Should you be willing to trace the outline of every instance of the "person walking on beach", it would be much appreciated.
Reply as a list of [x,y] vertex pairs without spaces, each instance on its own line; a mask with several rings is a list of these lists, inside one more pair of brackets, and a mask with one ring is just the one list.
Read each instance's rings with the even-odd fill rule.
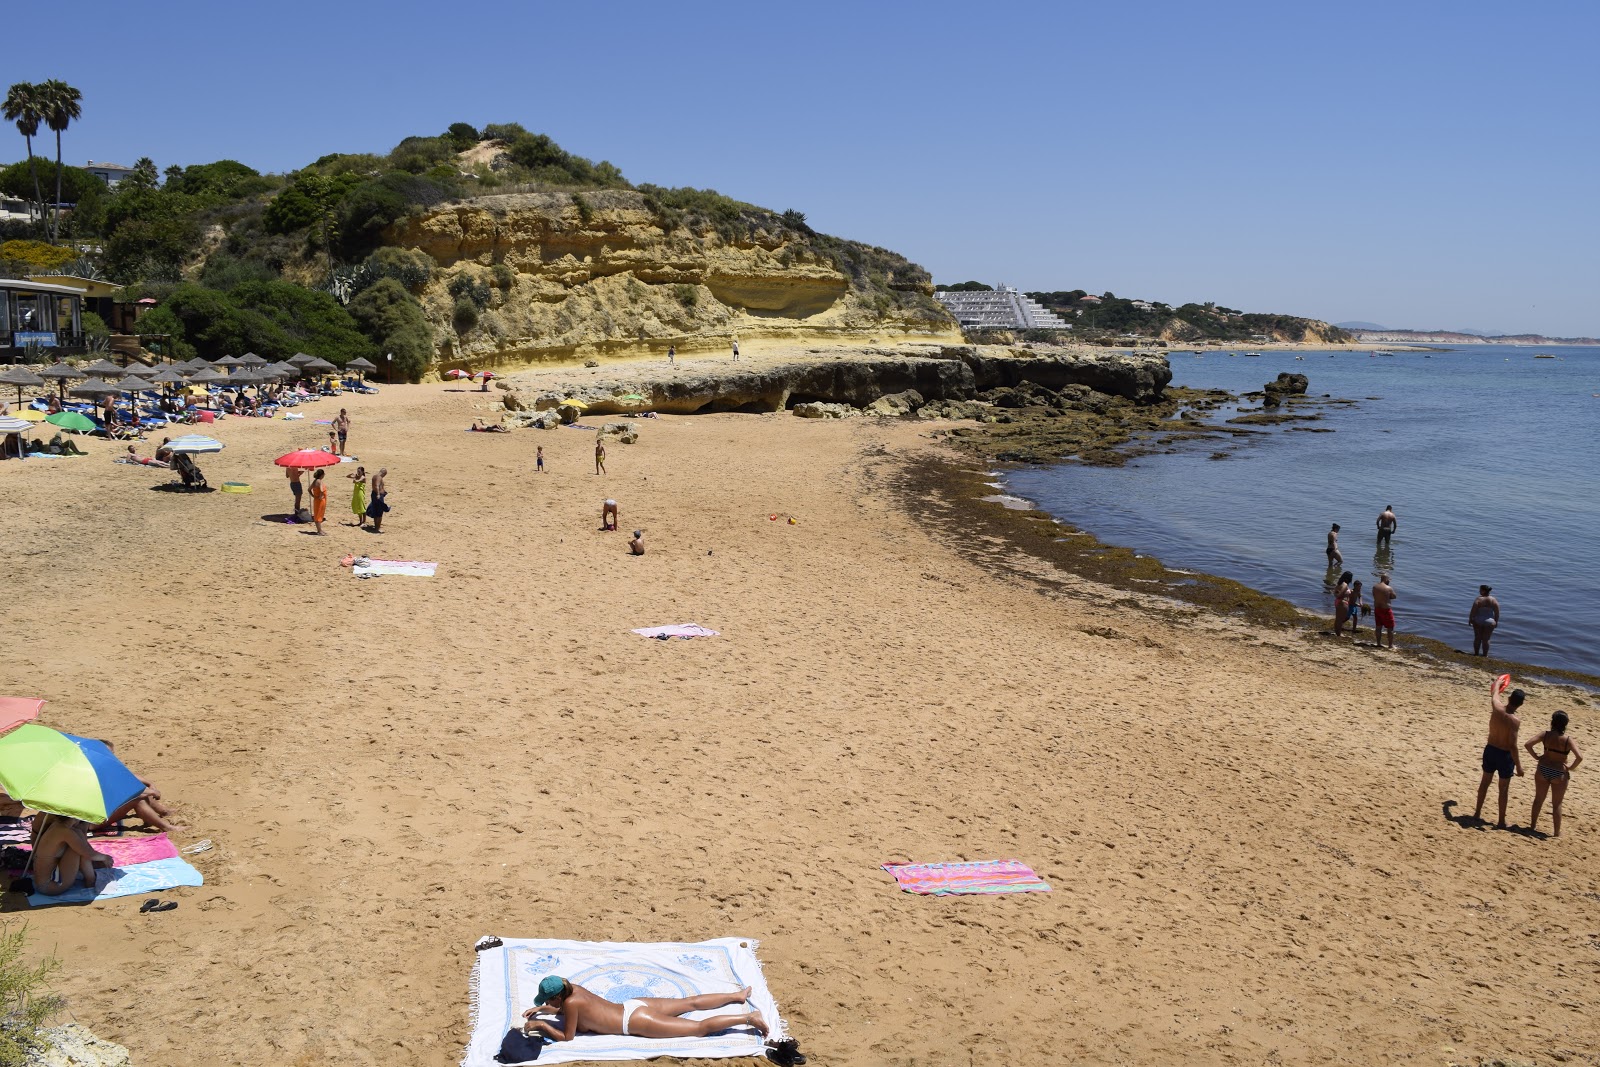
[[354,482],[351,501],[351,509],[357,520],[355,524],[359,528],[364,528],[366,521],[367,491],[367,477],[364,466],[358,466],[354,473],[346,476]]
[[286,467],[286,476],[290,484],[293,497],[293,506],[292,517],[293,521],[298,522],[301,509],[302,496],[303,490],[302,479],[305,469],[297,467]]
[[1343,565],[1343,558],[1338,545],[1339,524],[1333,523],[1327,537],[1326,553],[1328,560],[1328,569],[1333,570]]
[[1500,607],[1496,598],[1491,595],[1492,591],[1490,585],[1480,585],[1480,591],[1470,610],[1468,620],[1474,631],[1473,654],[1487,657],[1489,653],[1489,645],[1500,617]]
[[1391,505],[1387,505],[1385,509],[1378,517],[1376,521],[1377,531],[1377,545],[1381,548],[1389,546],[1390,540],[1397,527],[1397,518]]
[[1392,606],[1397,594],[1392,586],[1389,573],[1381,573],[1377,584],[1372,591],[1372,595],[1375,623],[1374,628],[1375,632],[1374,647],[1383,647],[1383,633],[1387,629],[1389,637],[1388,647],[1392,650],[1394,646],[1395,621]]
[[740,357],[740,352],[738,340],[736,338],[732,340],[732,361],[739,361]]
[[333,422],[333,427],[337,434],[337,454],[342,455],[346,454],[348,433],[351,425],[351,420],[346,409],[341,408],[338,416]]
[[595,458],[596,475],[602,475],[605,473],[605,464],[606,452],[603,440],[597,440],[595,447],[594,460]]
[[669,365],[674,364],[675,360],[675,345],[669,345],[668,354],[668,359]]
[[370,498],[365,514],[373,520],[372,533],[380,534],[384,514],[391,510],[386,501],[387,492],[386,485],[387,468],[383,468],[370,478]]
[[1506,810],[1511,776],[1524,776],[1517,742],[1520,720],[1516,713],[1525,700],[1525,693],[1520,689],[1514,689],[1506,700],[1502,700],[1497,689],[1497,679],[1490,683],[1491,713],[1487,742],[1482,754],[1482,772],[1473,819],[1480,820],[1489,785],[1495,776],[1499,775],[1498,828],[1506,828]]
[[310,489],[310,494],[312,502],[312,518],[316,528],[314,533],[319,536],[323,535],[322,525],[325,520],[328,493],[324,480],[325,470],[320,468],[314,473]]
[[544,455],[542,445],[536,447],[536,472],[543,473],[545,469],[544,464]]
[[[1528,742],[1524,746],[1530,755],[1536,755],[1538,759],[1535,778],[1536,794],[1533,804],[1529,828],[1535,831],[1546,792],[1551,793],[1551,810],[1555,838],[1561,833],[1562,803],[1571,772],[1581,764],[1583,757],[1575,742],[1565,735],[1569,720],[1565,711],[1558,711],[1553,714],[1550,728]],[[1534,753],[1535,745],[1544,744],[1544,753]],[[1575,758],[1569,766],[1565,763],[1569,755]]]

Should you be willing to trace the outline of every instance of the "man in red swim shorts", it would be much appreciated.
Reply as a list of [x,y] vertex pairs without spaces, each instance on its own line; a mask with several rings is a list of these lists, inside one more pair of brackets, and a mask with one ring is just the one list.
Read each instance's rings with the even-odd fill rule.
[[1395,622],[1392,606],[1396,594],[1390,582],[1390,574],[1384,573],[1379,575],[1379,581],[1372,591],[1375,625],[1375,647],[1383,647],[1383,633],[1387,629],[1389,637],[1388,647],[1393,650]]

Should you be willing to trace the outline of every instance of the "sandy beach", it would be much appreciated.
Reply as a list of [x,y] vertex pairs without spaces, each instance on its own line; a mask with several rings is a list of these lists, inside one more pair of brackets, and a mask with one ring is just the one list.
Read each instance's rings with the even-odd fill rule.
[[[116,741],[118,753],[177,805],[207,885],[173,892],[177,911],[141,916],[138,898],[31,911],[12,893],[39,951],[58,951],[72,1016],[150,1065],[454,1065],[466,1044],[472,943],[483,934],[615,941],[754,937],[785,1022],[815,1064],[1466,1064],[1488,1056],[1593,1064],[1600,983],[1600,842],[1589,775],[1575,775],[1559,841],[1468,826],[1488,716],[1488,673],[1401,661],[1169,606],[1158,610],[1030,560],[1004,542],[968,542],[916,522],[898,500],[902,471],[941,455],[924,422],[725,414],[641,420],[639,444],[609,446],[607,475],[593,474],[594,433],[568,428],[471,435],[496,394],[435,382],[304,406],[305,422],[228,419],[210,429],[228,448],[200,461],[211,483],[251,481],[250,495],[155,492],[169,473],[111,464],[117,446],[96,440],[87,459],[0,463],[0,516],[12,613],[0,624],[8,694],[46,696],[45,724]],[[349,526],[347,468],[333,468],[327,537],[282,522],[290,497],[272,456],[322,443],[341,402],[355,419],[349,448],[367,468],[388,467],[393,510],[380,537]],[[937,899],[898,893],[880,863],[1021,858],[1053,885],[1051,894]],[[1524,736],[1567,707],[1579,743],[1598,748],[1589,707],[1531,685]],[[437,577],[357,580],[338,561],[349,552],[439,563]],[[629,629],[694,620],[723,634],[693,641],[646,641]],[[1511,821],[1526,825],[1532,773],[1512,783]],[[603,498],[619,500],[623,533],[598,532]],[[628,556],[625,531],[643,527],[649,554]]]

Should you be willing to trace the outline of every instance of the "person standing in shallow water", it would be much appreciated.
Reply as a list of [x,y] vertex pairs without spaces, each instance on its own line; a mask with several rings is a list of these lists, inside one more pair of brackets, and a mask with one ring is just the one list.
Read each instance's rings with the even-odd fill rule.
[[1339,524],[1333,523],[1327,537],[1326,553],[1328,561],[1328,569],[1333,570],[1342,566],[1343,558],[1338,545]]
[[1470,611],[1468,620],[1474,631],[1473,654],[1487,657],[1489,653],[1489,646],[1500,617],[1500,607],[1489,585],[1480,585],[1479,595],[1474,601]]
[[[1554,836],[1560,837],[1562,817],[1562,802],[1572,772],[1582,763],[1583,757],[1575,742],[1565,735],[1569,720],[1565,711],[1558,711],[1553,714],[1550,728],[1528,742],[1524,746],[1530,755],[1536,755],[1533,748],[1543,742],[1545,752],[1537,755],[1538,761],[1535,778],[1536,792],[1530,819],[1530,830],[1536,830],[1541,808],[1547,792],[1551,793]],[[1569,766],[1565,763],[1569,755],[1575,758]]]
[[1377,546],[1381,548],[1388,547],[1392,536],[1397,528],[1397,518],[1393,510],[1392,505],[1388,505],[1376,520],[1377,532]]
[[1520,689],[1514,689],[1506,700],[1502,700],[1497,690],[1496,679],[1490,682],[1491,710],[1488,737],[1482,756],[1482,771],[1473,818],[1481,821],[1481,813],[1491,781],[1499,775],[1498,828],[1506,828],[1506,810],[1511,776],[1524,776],[1517,742],[1520,720],[1516,713],[1525,700],[1525,693]]
[[1397,595],[1391,584],[1390,574],[1382,573],[1372,591],[1372,597],[1374,612],[1374,647],[1383,647],[1383,634],[1386,629],[1389,636],[1388,648],[1394,649],[1395,618],[1391,607]]
[[1353,580],[1353,572],[1345,571],[1340,575],[1334,591],[1334,603],[1335,621],[1334,632],[1335,636],[1342,636],[1343,627],[1348,607],[1348,598]]

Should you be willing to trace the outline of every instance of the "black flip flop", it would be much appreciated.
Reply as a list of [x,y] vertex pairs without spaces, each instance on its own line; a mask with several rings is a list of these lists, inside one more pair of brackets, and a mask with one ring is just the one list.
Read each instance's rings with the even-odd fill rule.
[[175,909],[179,906],[177,901],[162,901],[155,899],[145,901],[140,910],[141,914],[170,911]]

